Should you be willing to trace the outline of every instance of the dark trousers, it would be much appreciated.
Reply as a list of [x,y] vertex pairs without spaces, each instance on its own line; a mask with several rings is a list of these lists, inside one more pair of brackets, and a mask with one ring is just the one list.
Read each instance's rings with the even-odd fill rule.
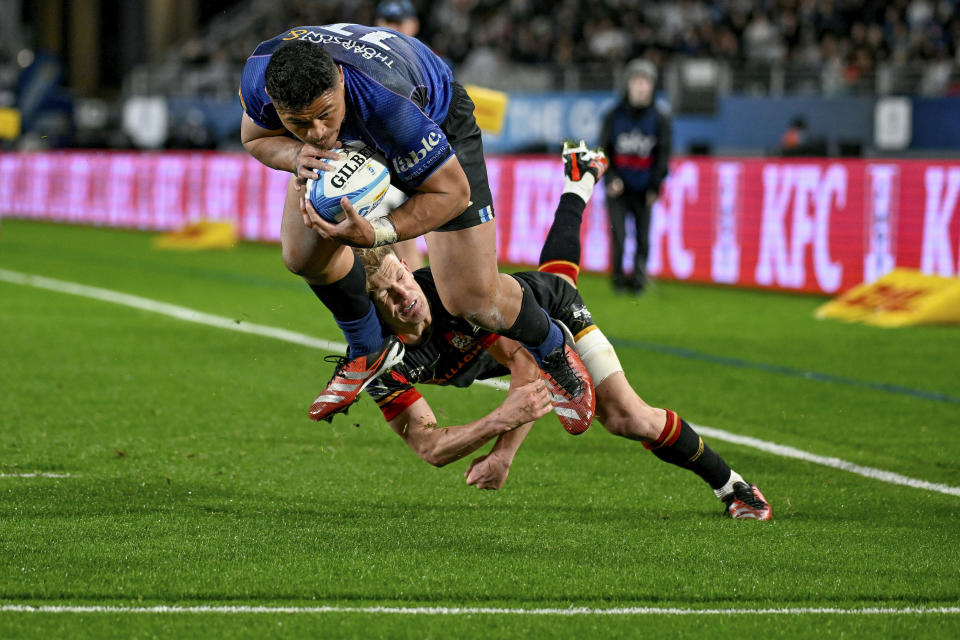
[[623,265],[624,244],[626,237],[626,220],[628,216],[633,216],[636,232],[636,251],[634,257],[634,268],[629,283],[642,286],[646,280],[646,264],[649,251],[649,231],[651,216],[650,209],[647,205],[645,191],[636,191],[627,189],[618,198],[607,198],[608,213],[612,234],[612,274],[615,285],[627,285],[628,281],[624,274]]

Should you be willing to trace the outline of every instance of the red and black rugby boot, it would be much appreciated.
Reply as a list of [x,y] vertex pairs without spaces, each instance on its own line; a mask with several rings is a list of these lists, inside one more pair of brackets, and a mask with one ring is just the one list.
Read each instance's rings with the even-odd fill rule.
[[586,431],[590,425],[594,416],[596,401],[594,385],[588,371],[574,348],[574,339],[568,328],[561,322],[553,319],[561,329],[564,335],[564,343],[546,355],[540,365],[543,377],[550,391],[551,403],[563,427],[572,435],[578,435]]
[[375,379],[403,360],[404,346],[396,336],[390,335],[384,342],[379,351],[352,359],[342,356],[327,356],[325,360],[337,362],[337,366],[331,379],[321,393],[313,402],[309,410],[309,418],[315,421],[326,420],[330,423],[335,414],[347,411],[350,405],[355,402],[362,390]]
[[733,486],[733,492],[724,499],[727,514],[734,519],[747,519],[770,520],[772,516],[772,509],[759,489],[754,485],[743,482],[735,482]]
[[599,181],[600,177],[606,172],[609,162],[604,152],[600,149],[590,149],[582,139],[578,144],[571,140],[566,140],[563,145],[562,154],[564,165],[564,173],[567,178],[577,183],[587,174],[593,175],[595,181]]

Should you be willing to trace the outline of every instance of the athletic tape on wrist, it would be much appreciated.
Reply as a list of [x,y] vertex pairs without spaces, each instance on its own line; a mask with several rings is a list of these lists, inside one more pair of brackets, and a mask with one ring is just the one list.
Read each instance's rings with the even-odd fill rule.
[[397,243],[398,235],[394,225],[387,215],[370,221],[375,233],[375,238],[373,247],[377,247],[389,244]]

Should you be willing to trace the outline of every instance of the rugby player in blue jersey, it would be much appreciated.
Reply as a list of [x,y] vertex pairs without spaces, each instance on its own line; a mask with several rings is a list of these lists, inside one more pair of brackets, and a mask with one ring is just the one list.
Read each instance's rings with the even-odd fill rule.
[[[429,267],[411,272],[388,247],[359,251],[366,269],[371,296],[380,314],[407,345],[402,363],[367,387],[368,393],[376,400],[389,424],[421,458],[438,467],[461,458],[496,439],[490,452],[474,460],[465,472],[468,484],[487,489],[499,489],[506,480],[515,453],[537,417],[545,413],[546,401],[532,356],[515,341],[483,331],[444,311]],[[564,146],[565,188],[541,253],[539,271],[515,274],[526,282],[542,306],[576,332],[576,347],[597,386],[597,418],[610,433],[640,442],[659,459],[696,473],[708,484],[731,518],[768,520],[772,511],[759,489],[745,481],[674,411],[648,406],[630,386],[612,346],[594,322],[576,287],[581,252],[580,228],[585,205],[608,163],[604,155],[581,144]],[[440,427],[431,408],[416,389],[415,384],[468,386],[475,380],[509,373],[511,383],[506,401],[491,414],[465,425]]]
[[[366,294],[364,270],[349,247],[377,247],[425,234],[439,298],[452,315],[523,344],[535,358],[551,391],[551,400],[564,427],[571,433],[582,433],[593,419],[594,385],[562,325],[548,316],[522,280],[498,273],[492,200],[487,180],[480,131],[473,116],[474,106],[462,86],[454,81],[450,68],[421,42],[394,31],[351,24],[296,27],[258,45],[244,67],[240,90],[244,111],[240,133],[245,149],[265,165],[292,173],[284,205],[281,233],[283,258],[288,269],[304,278],[338,323],[347,339],[349,351],[309,410],[312,419],[327,419],[347,409],[364,387],[402,358],[403,346],[394,335],[385,338],[374,308]],[[393,183],[410,197],[389,215],[371,222],[359,216],[344,198],[345,220],[335,225],[322,220],[305,197],[305,182],[327,168],[339,141],[362,140],[387,156]]]

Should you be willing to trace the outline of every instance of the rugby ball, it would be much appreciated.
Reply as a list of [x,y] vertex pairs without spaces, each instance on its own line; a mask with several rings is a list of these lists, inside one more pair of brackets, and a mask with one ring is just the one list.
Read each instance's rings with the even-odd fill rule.
[[326,220],[333,223],[341,222],[345,216],[340,203],[342,197],[346,196],[359,214],[364,217],[371,217],[376,211],[390,185],[390,175],[385,158],[365,143],[348,143],[341,148],[333,149],[340,157],[336,160],[329,161],[333,168],[327,171],[320,172],[318,180],[307,180],[307,196],[319,215]]

